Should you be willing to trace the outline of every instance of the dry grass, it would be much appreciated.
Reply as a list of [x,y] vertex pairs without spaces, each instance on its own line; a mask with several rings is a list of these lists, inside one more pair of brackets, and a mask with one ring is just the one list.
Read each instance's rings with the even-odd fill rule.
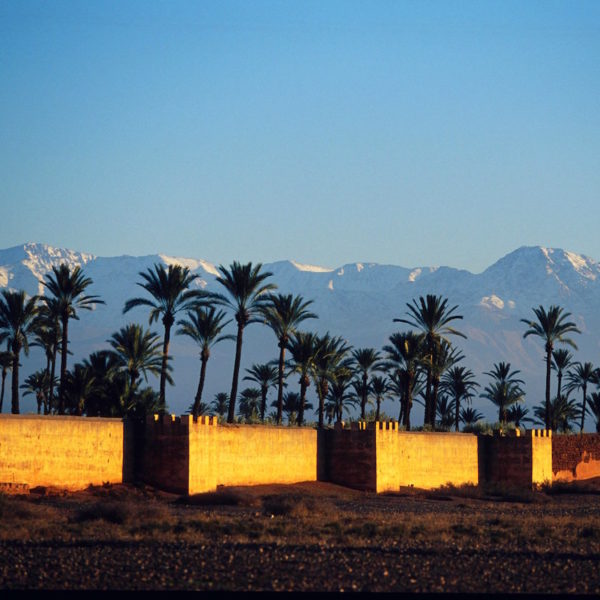
[[66,495],[0,495],[0,540],[152,540],[212,543],[216,541],[307,544],[323,544],[335,546],[426,547],[495,548],[508,550],[521,549],[600,552],[600,498],[593,484],[533,492],[510,489],[447,486],[434,491],[412,490],[394,494],[377,495],[320,483],[291,486],[259,486],[251,488],[221,488],[217,492],[182,498],[143,487],[125,486],[106,486]]

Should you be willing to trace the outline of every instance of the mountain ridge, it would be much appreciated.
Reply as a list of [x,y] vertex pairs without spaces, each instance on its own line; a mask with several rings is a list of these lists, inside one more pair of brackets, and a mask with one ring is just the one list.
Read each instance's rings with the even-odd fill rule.
[[[282,293],[300,294],[313,302],[312,309],[320,316],[306,327],[321,333],[327,331],[344,337],[355,347],[370,346],[380,349],[394,331],[400,329],[393,319],[405,315],[408,303],[422,295],[433,293],[447,297],[451,306],[458,305],[463,318],[460,324],[468,340],[455,340],[465,354],[464,365],[473,369],[482,387],[487,383],[481,374],[491,369],[493,362],[506,361],[522,371],[527,387],[528,406],[537,404],[543,393],[543,374],[540,369],[543,350],[539,340],[523,339],[522,318],[534,318],[532,308],[541,305],[559,304],[572,314],[582,333],[576,341],[580,348],[574,360],[600,362],[600,264],[593,258],[557,248],[522,246],[498,260],[480,273],[449,267],[407,267],[369,262],[348,263],[332,269],[288,260],[263,263]],[[92,351],[106,347],[106,340],[125,323],[133,320],[148,326],[148,313],[140,308],[123,315],[122,309],[126,299],[144,294],[138,285],[140,274],[159,262],[165,264],[184,264],[200,276],[194,284],[215,292],[220,286],[215,280],[219,272],[215,265],[202,259],[159,254],[105,257],[34,242],[0,250],[0,288],[23,289],[29,294],[44,294],[43,277],[62,261],[82,266],[93,282],[90,293],[97,294],[107,303],[84,315],[72,327],[73,356],[68,364],[81,360]],[[172,340],[176,385],[166,393],[177,412],[184,412],[193,399],[198,359],[197,349],[178,335]],[[266,328],[253,325],[248,330],[242,358],[242,371],[253,363],[271,360],[276,354],[275,336]],[[207,401],[212,400],[212,393],[229,390],[233,355],[232,349],[223,344],[216,347],[207,372]],[[490,418],[490,409],[476,400],[476,407]],[[28,369],[35,370],[31,359],[24,359],[24,378]],[[396,414],[388,401],[389,414]]]

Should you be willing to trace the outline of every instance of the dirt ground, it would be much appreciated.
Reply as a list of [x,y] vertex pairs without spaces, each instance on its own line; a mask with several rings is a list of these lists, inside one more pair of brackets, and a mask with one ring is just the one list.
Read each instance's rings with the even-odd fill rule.
[[377,495],[319,482],[285,485],[221,488],[216,492],[183,498],[144,486],[108,485],[73,493],[50,489],[36,489],[17,494],[0,494],[0,589],[7,591],[92,590],[196,591],[393,592],[600,594],[600,483],[592,481],[537,491],[470,486],[429,491],[408,489],[392,494]]

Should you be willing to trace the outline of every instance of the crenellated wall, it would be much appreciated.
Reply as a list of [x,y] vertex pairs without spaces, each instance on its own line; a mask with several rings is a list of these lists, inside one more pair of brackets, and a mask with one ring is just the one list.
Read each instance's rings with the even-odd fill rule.
[[216,490],[218,486],[252,485],[323,480],[354,488],[379,492],[394,491],[406,486],[429,489],[446,485],[477,484],[484,481],[530,486],[555,480],[572,480],[600,476],[600,434],[551,436],[551,432],[534,430],[523,436],[478,436],[460,433],[399,432],[396,422],[354,423],[350,429],[337,424],[334,429],[320,430],[280,426],[218,425],[215,417],[150,416],[146,423],[116,419],[25,415],[0,415],[0,488],[24,489],[37,486],[53,486],[79,490],[91,484],[118,483],[136,479],[174,493],[191,494]]
[[63,416],[12,415],[1,414],[0,419],[0,485],[7,487],[16,486],[30,487],[45,486],[54,486],[72,490],[85,488],[91,484],[118,483],[132,480],[132,448],[131,431],[122,419],[87,418]]
[[220,485],[254,485],[270,483],[292,483],[317,480],[317,431],[313,429],[269,426],[218,425],[216,417],[199,417],[195,422],[191,415],[176,417],[166,416],[147,419],[144,447],[139,475],[143,481],[169,491],[192,494],[215,490]]

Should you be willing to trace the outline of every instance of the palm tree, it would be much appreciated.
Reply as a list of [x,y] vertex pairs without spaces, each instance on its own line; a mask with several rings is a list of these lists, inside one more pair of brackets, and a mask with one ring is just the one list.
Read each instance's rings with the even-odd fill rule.
[[215,280],[224,287],[228,295],[211,294],[211,298],[216,302],[226,306],[231,309],[234,313],[237,324],[236,350],[227,422],[233,423],[235,414],[235,406],[239,375],[244,330],[247,325],[258,322],[263,308],[267,303],[267,294],[276,289],[276,285],[271,283],[265,283],[266,279],[273,275],[269,272],[261,272],[262,264],[260,263],[254,266],[250,263],[243,265],[234,260],[228,271],[222,264],[218,268],[220,275]]
[[373,375],[371,381],[371,390],[375,398],[376,406],[375,421],[379,421],[380,415],[380,409],[381,403],[384,399],[387,394],[391,391],[388,379],[384,376],[379,376]]
[[441,386],[444,392],[450,396],[454,403],[455,413],[454,426],[455,424],[455,431],[459,432],[460,408],[460,404],[462,400],[468,401],[473,397],[475,388],[480,386],[475,382],[473,372],[468,368],[455,366],[446,372],[442,378],[441,382]]
[[315,334],[306,332],[296,332],[288,342],[288,347],[291,357],[291,371],[300,375],[299,383],[300,385],[300,405],[297,417],[297,425],[301,427],[304,417],[304,411],[306,406],[306,393],[310,383],[310,375],[312,371],[316,343],[318,338]]
[[447,335],[455,335],[466,339],[464,334],[455,329],[450,325],[451,321],[462,319],[462,315],[454,314],[458,306],[447,308],[448,300],[439,296],[428,294],[425,299],[421,295],[418,303],[414,299],[412,304],[407,303],[408,311],[408,319],[395,318],[393,322],[400,322],[411,325],[424,333],[425,337],[425,345],[427,349],[426,358],[426,370],[427,378],[425,396],[425,423],[434,426],[435,422],[435,407],[431,392],[433,367],[441,340],[449,342]]
[[240,414],[248,421],[252,421],[256,419],[260,408],[259,403],[261,396],[261,391],[257,388],[245,388],[240,394]]
[[67,373],[68,333],[68,327],[69,319],[78,319],[77,310],[92,310],[96,304],[105,304],[98,296],[88,296],[83,293],[93,283],[91,279],[85,276],[81,268],[77,265],[72,269],[65,263],[61,263],[59,267],[53,266],[52,273],[46,274],[46,279],[43,283],[59,305],[54,307],[60,315],[62,336],[61,343],[61,366],[59,390],[59,414],[64,414],[65,404],[65,389]]
[[24,291],[16,291],[2,290],[2,296],[0,300],[0,334],[3,340],[6,340],[9,346],[12,358],[12,367],[11,412],[19,415],[19,362],[21,349],[28,356],[29,350],[29,336],[33,335],[35,330],[35,317],[37,313],[37,297],[27,298]]
[[372,371],[379,370],[380,366],[379,360],[381,358],[378,352],[373,348],[357,348],[352,351],[352,358],[353,364],[356,370],[361,377],[360,396],[361,418],[364,421],[365,415],[367,399],[369,389],[368,379]]
[[552,355],[552,362],[551,369],[557,371],[557,395],[561,395],[562,391],[562,380],[564,372],[568,369],[572,362],[573,356],[569,350],[562,348],[553,350]]
[[47,394],[49,374],[46,369],[41,369],[28,376],[20,387],[21,389],[25,390],[23,396],[34,394],[36,398],[37,406],[37,415],[41,414],[43,405],[44,409],[44,414],[48,414],[48,401]]
[[460,420],[466,427],[472,426],[476,423],[484,418],[483,414],[477,410],[472,407],[466,407],[460,409]]
[[328,332],[324,335],[316,338],[315,345],[315,351],[311,367],[312,376],[316,389],[319,400],[318,419],[318,428],[323,428],[324,405],[325,399],[328,393],[329,383],[334,383],[336,380],[347,372],[351,372],[350,365],[345,360],[351,348],[341,337],[332,337]]
[[[246,369],[247,374],[243,379],[255,382],[260,386],[261,394],[260,417],[263,422],[265,418],[267,396],[269,388],[276,386],[278,381],[278,371],[276,367],[269,363],[264,363],[262,364],[254,364],[250,369]],[[273,406],[277,406],[276,402]]]
[[597,369],[589,362],[584,363],[576,362],[571,370],[567,373],[567,395],[572,391],[579,389],[582,389],[582,397],[580,432],[583,432],[585,419],[587,394],[587,388],[589,384],[594,382],[597,376]]
[[425,336],[411,331],[400,333],[394,333],[389,338],[390,343],[382,348],[387,354],[384,365],[397,375],[391,375],[392,384],[397,384],[401,407],[399,422],[402,421],[407,431],[411,429],[410,415],[412,408],[414,391],[418,380],[419,369],[423,361],[425,350]]
[[600,392],[593,392],[590,394],[589,403],[587,409],[591,416],[595,417],[596,425],[596,432],[600,433]]
[[508,408],[506,413],[507,417],[507,421],[514,423],[516,427],[520,427],[522,423],[528,422],[532,422],[532,419],[527,416],[529,414],[529,410],[525,408],[520,404],[514,404]]
[[277,337],[279,349],[278,378],[277,413],[277,424],[281,423],[283,407],[283,398],[285,351],[291,335],[295,333],[299,324],[306,319],[319,318],[307,309],[313,300],[306,301],[300,296],[294,296],[290,294],[270,294],[267,299],[267,303],[262,307],[261,312],[267,325],[271,328]]
[[[538,322],[521,318],[521,322],[525,323],[529,327],[523,335],[524,339],[531,334],[539,337],[544,341],[546,356],[546,383],[545,396],[546,408],[545,413],[550,419],[550,380],[552,357],[552,353],[555,343],[563,343],[577,349],[576,344],[569,338],[564,336],[570,333],[580,333],[580,331],[573,322],[565,321],[572,313],[564,313],[562,308],[552,304],[547,311],[541,305],[533,310]],[[546,429],[550,429],[550,422],[545,423]]]
[[573,424],[580,418],[579,409],[575,400],[563,395],[564,396],[556,396],[549,404],[549,412],[545,403],[540,404],[533,409],[539,423],[544,425],[548,429],[559,432],[568,433],[572,430]]
[[224,321],[225,311],[217,311],[215,306],[199,307],[187,311],[188,319],[182,319],[179,323],[180,327],[176,333],[187,336],[194,340],[201,348],[200,354],[201,366],[199,381],[192,409],[192,413],[195,418],[199,415],[200,406],[205,379],[207,363],[209,359],[211,348],[221,341],[235,339],[233,335],[222,335],[223,330],[231,321]]
[[123,310],[123,314],[135,307],[142,306],[150,307],[149,325],[161,318],[164,329],[164,333],[162,349],[162,359],[159,394],[160,413],[164,413],[166,409],[166,400],[165,391],[167,379],[167,369],[171,329],[175,322],[177,312],[191,310],[201,299],[207,296],[202,290],[190,290],[189,286],[199,276],[190,272],[189,268],[178,265],[169,265],[168,270],[161,264],[155,263],[154,270],[150,269],[145,272],[140,272],[139,276],[145,281],[137,283],[151,295],[152,299],[138,297],[127,300]]
[[517,377],[519,370],[511,370],[511,363],[500,362],[493,365],[492,371],[484,373],[492,378],[492,382],[486,387],[480,396],[489,400],[498,407],[499,413],[499,421],[503,423],[507,423],[507,412],[510,407],[518,402],[522,401],[524,397],[524,392],[521,386],[524,382]]
[[460,350],[454,347],[447,341],[441,339],[432,365],[432,373],[431,378],[432,382],[431,397],[430,402],[437,412],[437,406],[438,392],[442,375],[465,357]]
[[65,389],[65,404],[68,408],[70,413],[80,416],[86,411],[88,399],[92,396],[96,382],[95,378],[90,369],[82,363],[77,363],[67,374]]
[[211,404],[213,409],[219,417],[223,417],[226,413],[228,409],[229,399],[227,392],[220,392],[215,395],[214,399]]
[[86,403],[88,417],[94,415],[108,417],[124,417],[131,413],[131,407],[126,406],[129,399],[128,375],[122,368],[120,359],[114,351],[108,350],[102,350],[91,353],[88,358],[84,359],[83,364],[89,371],[95,380],[92,392],[88,395]]
[[[162,371],[163,355],[159,336],[155,333],[144,329],[142,325],[131,323],[114,333],[108,341],[111,346],[117,368],[125,373],[128,377],[127,386],[128,391],[126,402],[128,412],[133,408],[134,404],[133,400],[140,376],[143,375],[146,382],[148,373],[158,376]],[[171,384],[171,377],[167,372],[167,378]]]
[[12,362],[13,360],[11,351],[0,351],[0,357],[1,379],[0,402],[0,413],[2,412],[4,396],[5,388],[5,383],[6,377],[8,372],[12,366]]
[[446,394],[441,394],[436,406],[437,426],[443,430],[448,430],[453,425],[455,409],[455,401],[447,396]]
[[331,384],[328,389],[327,399],[328,401],[324,407],[330,424],[333,417],[338,421],[342,421],[344,410],[348,411],[348,406],[354,406],[356,402],[354,395],[348,391],[351,386],[353,373],[350,369],[342,365],[332,375],[331,380]]

